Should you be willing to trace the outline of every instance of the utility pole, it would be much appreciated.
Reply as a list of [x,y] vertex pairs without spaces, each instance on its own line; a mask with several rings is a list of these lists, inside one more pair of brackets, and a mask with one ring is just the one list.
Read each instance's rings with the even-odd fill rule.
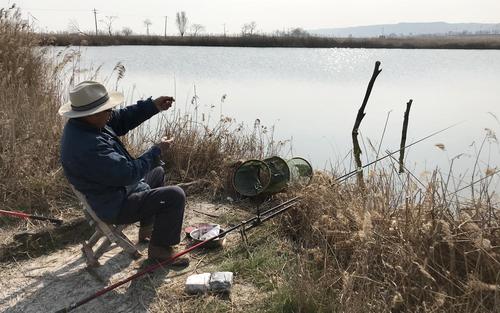
[[96,15],[97,17],[97,12],[95,8],[93,10],[95,22],[95,27],[96,37],[98,34],[97,22],[97,18]]
[[167,35],[167,16],[165,16],[165,20],[164,31],[164,36],[166,39]]
[[224,38],[226,35],[226,24],[225,23],[223,24],[224,30]]

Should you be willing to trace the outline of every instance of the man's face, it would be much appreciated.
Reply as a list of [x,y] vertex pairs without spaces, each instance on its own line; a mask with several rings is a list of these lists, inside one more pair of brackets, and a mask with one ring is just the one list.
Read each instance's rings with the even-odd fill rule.
[[94,126],[97,128],[103,128],[107,123],[110,120],[112,112],[112,108],[104,111],[88,116],[81,118],[86,122]]

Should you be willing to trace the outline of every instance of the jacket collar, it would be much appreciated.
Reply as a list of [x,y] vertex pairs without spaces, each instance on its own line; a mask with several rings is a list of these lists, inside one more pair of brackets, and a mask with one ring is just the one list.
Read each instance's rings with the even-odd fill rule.
[[78,128],[89,131],[100,132],[103,130],[98,128],[97,128],[76,118],[72,118],[68,120],[68,123],[77,127]]

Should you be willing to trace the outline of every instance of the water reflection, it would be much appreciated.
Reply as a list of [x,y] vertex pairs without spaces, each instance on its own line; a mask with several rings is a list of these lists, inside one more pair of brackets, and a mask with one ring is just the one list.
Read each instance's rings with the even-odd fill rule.
[[[495,132],[500,131],[500,123],[493,115],[500,117],[499,96],[500,51],[349,49],[226,48],[214,47],[168,47],[121,46],[117,47],[90,47],[83,50],[83,67],[103,64],[102,73],[109,73],[117,62],[121,61],[126,67],[126,76],[120,84],[122,90],[132,98],[170,94],[176,96],[178,109],[190,109],[195,84],[200,109],[216,118],[222,113],[250,125],[258,118],[265,125],[275,125],[275,137],[283,139],[293,138],[293,153],[310,159],[316,168],[327,168],[345,158],[352,145],[350,134],[358,108],[362,100],[376,60],[381,60],[383,70],[376,83],[366,110],[367,114],[360,128],[366,150],[370,150],[370,142],[378,148],[388,112],[391,112],[386,134],[381,145],[381,151],[398,149],[403,115],[408,100],[413,99],[407,142],[409,143],[454,123],[464,120],[463,124],[411,148],[407,153],[407,165],[418,173],[432,171],[435,167],[448,168],[452,159],[463,152],[462,157],[453,161],[457,174],[473,167],[487,128]],[[493,139],[487,141],[479,158],[479,164],[484,173],[488,166],[499,166],[500,147]],[[364,153],[363,162],[374,158],[374,153]],[[437,142],[445,145],[445,151],[436,147]],[[227,97],[222,106],[220,100],[224,93]],[[348,168],[349,164],[345,162],[341,165]]]

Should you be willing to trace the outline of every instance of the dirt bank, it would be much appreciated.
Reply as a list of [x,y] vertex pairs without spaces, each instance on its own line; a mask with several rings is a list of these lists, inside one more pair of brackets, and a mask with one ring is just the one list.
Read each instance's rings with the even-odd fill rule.
[[[94,293],[103,288],[136,273],[145,267],[145,256],[138,260],[133,260],[118,247],[109,251],[100,259],[101,266],[94,269],[88,269],[80,250],[81,244],[69,241],[70,244],[45,254],[32,258],[28,256],[19,261],[15,258],[5,259],[0,264],[0,312],[53,312]],[[189,267],[180,271],[175,271],[164,268],[126,284],[78,308],[73,312],[141,312],[162,311],[177,312],[186,309],[183,300],[189,301],[193,298],[184,294],[184,282],[188,275],[206,271],[211,268],[217,268],[217,264],[212,264],[210,255],[215,255],[221,251],[206,251],[190,254],[191,263]],[[220,205],[199,201],[190,201],[186,213],[185,226],[201,222],[218,222],[234,218],[238,215],[244,216],[249,213],[230,205]],[[235,311],[241,311],[255,296],[255,287],[246,283],[239,283],[237,276],[231,297],[216,299]],[[171,296],[169,308],[165,308],[157,291],[168,287]],[[236,244],[239,240],[239,234],[230,234],[227,239],[225,249]],[[129,237],[136,240],[138,228],[133,225],[127,228],[126,233]],[[138,247],[143,254],[147,255],[147,244],[142,244]],[[2,237],[14,235],[6,230],[2,230]],[[180,246],[182,250],[186,245],[187,241],[183,240]],[[30,231],[32,236],[38,231]],[[82,234],[89,234],[85,230]],[[11,247],[16,246],[11,242]],[[54,229],[53,234],[58,232]]]

